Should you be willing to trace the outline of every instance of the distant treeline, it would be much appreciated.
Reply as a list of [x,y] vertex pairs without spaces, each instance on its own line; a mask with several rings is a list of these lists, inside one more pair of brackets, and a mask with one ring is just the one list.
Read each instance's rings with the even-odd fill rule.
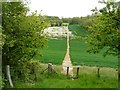
[[56,16],[47,16],[50,22],[51,27],[56,26],[62,26],[63,21],[61,21],[63,20]]
[[[47,16],[50,22],[51,26],[67,26],[69,24],[78,24],[83,27],[87,29],[91,24],[92,26],[92,21],[94,18],[93,14],[92,16],[78,17],[68,18],[64,18],[60,19],[59,17],[55,16]],[[67,25],[67,23],[68,23],[68,24]]]

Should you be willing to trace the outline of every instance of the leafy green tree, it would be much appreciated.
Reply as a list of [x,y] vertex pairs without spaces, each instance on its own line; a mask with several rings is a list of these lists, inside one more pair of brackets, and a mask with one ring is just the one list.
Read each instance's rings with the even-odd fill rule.
[[[94,18],[92,26],[89,27],[89,29],[90,35],[88,35],[87,40],[87,41],[91,47],[88,51],[90,52],[97,53],[101,51],[103,48],[105,52],[104,51],[104,56],[111,54],[119,57],[120,60],[120,4],[117,3],[112,1],[110,1],[104,2],[106,1],[100,3],[104,3],[106,6],[103,8],[99,10],[95,9],[93,10],[95,13],[95,18]],[[120,74],[119,77],[120,79]]]
[[[19,71],[23,71],[21,70],[20,70],[19,65],[21,68],[23,64],[27,61],[31,59],[36,55],[40,55],[40,51],[36,48],[43,48],[47,39],[45,38],[47,37],[43,36],[43,30],[48,26],[48,22],[45,16],[43,16],[39,15],[39,16],[35,13],[34,13],[30,16],[26,16],[27,13],[29,9],[21,2],[4,2],[2,6],[3,11],[2,14],[3,18],[2,16],[2,23],[3,35],[5,36],[4,41],[5,41],[3,46],[2,49],[2,54],[3,67],[7,65],[10,65],[14,70],[18,69]],[[4,68],[3,72],[5,70]]]
[[96,14],[95,18],[94,18],[92,26],[89,27],[89,32],[92,33],[88,36],[87,40],[88,38],[88,42],[92,47],[93,48],[89,51],[93,51],[95,53],[99,52],[102,49],[106,46],[107,47],[106,50],[105,55],[110,54],[118,55],[118,51],[120,50],[120,35],[119,37],[120,31],[120,20],[119,22],[120,17],[119,12],[120,14],[120,7],[114,2],[106,2],[106,7],[105,7],[97,12],[99,13],[97,14]]

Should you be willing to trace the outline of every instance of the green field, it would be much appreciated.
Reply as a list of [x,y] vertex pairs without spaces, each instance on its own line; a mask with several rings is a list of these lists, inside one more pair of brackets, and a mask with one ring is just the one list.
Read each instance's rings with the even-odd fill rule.
[[71,49],[70,47],[70,53],[71,59],[74,65],[82,65],[93,66],[108,67],[112,67],[117,68],[117,63],[118,65],[117,61],[117,57],[112,56],[110,55],[106,57],[103,57],[102,53],[94,54],[90,54],[86,52],[87,48],[87,46],[84,42],[83,40],[72,40],[70,41],[70,45]]
[[49,38],[47,47],[42,50],[42,57],[40,56],[36,56],[35,59],[36,59],[43,63],[49,63],[58,64],[62,64],[62,62],[64,58],[66,51],[66,38],[61,38],[63,39],[50,39]]
[[[88,46],[86,45],[84,40],[82,39],[70,39],[70,54],[73,65],[80,65],[95,66],[106,67],[110,67],[117,68],[118,63],[117,61],[117,57],[115,57],[111,55],[107,56],[108,57],[103,57],[102,52],[97,54],[90,54],[85,51],[88,49]],[[43,55],[42,57],[38,56],[34,59],[36,59],[43,63],[50,63],[57,64],[61,65],[65,55],[66,51],[66,39],[64,38],[62,39],[49,39],[48,42],[48,47],[42,50]],[[82,37],[86,35],[87,34],[88,34],[85,30],[78,25],[70,25],[69,28],[69,30],[73,32],[73,34],[80,36],[82,36]],[[76,33],[78,34],[75,34]]]

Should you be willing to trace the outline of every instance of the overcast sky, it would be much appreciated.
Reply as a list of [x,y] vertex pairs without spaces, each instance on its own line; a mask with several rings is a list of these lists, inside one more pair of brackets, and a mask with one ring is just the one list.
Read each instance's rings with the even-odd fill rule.
[[42,9],[42,13],[46,15],[52,16],[67,17],[74,17],[79,16],[77,17],[85,16],[93,14],[91,13],[93,12],[89,11],[95,7],[102,8],[104,5],[98,3],[99,0],[30,0],[31,4],[30,5],[30,10],[33,11],[37,10],[39,13]]

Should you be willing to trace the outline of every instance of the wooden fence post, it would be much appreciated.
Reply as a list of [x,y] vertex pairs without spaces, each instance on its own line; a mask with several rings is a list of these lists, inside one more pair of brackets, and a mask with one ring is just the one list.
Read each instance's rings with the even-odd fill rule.
[[120,69],[118,67],[118,79],[120,83]]
[[37,81],[38,80],[37,73],[37,68],[34,64],[33,68],[34,67],[33,71],[34,69],[34,80]]
[[13,87],[13,85],[10,73],[10,66],[8,64],[6,67],[6,72],[7,78],[11,87]]
[[97,77],[99,78],[100,77],[100,73],[98,72],[100,72],[100,68],[98,66],[97,71]]
[[77,79],[79,75],[79,67],[77,67]]
[[51,74],[52,72],[52,64],[50,63],[48,63],[48,74]]
[[67,67],[67,77],[69,74],[69,67]]

